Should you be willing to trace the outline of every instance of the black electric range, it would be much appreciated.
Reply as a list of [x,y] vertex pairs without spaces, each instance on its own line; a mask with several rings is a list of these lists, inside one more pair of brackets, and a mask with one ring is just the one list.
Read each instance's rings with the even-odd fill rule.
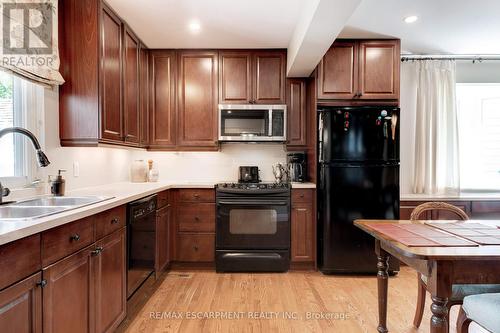
[[289,270],[290,260],[290,185],[286,183],[223,183],[216,186],[217,219],[216,224],[216,252],[215,259],[217,272],[281,272]]

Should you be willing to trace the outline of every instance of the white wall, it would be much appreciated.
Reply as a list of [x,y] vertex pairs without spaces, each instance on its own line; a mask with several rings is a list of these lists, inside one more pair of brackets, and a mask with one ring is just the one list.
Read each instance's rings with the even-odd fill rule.
[[[59,114],[58,91],[46,89],[44,94],[45,114],[45,130],[40,139],[51,162],[47,168],[40,169],[40,173],[43,180],[47,180],[48,175],[56,175],[58,169],[67,169],[65,176],[68,190],[126,181],[130,180],[130,166],[132,161],[136,159],[153,159],[160,172],[160,180],[186,182],[215,181],[236,181],[238,177],[238,165],[255,165],[261,168],[261,178],[266,181],[273,180],[271,165],[277,162],[286,162],[286,154],[283,145],[277,144],[232,144],[222,145],[221,152],[148,152],[144,150],[112,147],[61,147],[59,140]],[[78,162],[80,170],[79,178],[73,176],[73,162]],[[27,195],[24,190],[23,195]]]

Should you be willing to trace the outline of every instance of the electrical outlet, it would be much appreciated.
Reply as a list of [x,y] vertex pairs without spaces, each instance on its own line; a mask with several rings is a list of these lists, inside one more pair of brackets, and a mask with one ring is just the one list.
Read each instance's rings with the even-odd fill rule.
[[80,169],[79,162],[76,162],[76,160],[73,164],[73,176],[75,177],[79,177]]

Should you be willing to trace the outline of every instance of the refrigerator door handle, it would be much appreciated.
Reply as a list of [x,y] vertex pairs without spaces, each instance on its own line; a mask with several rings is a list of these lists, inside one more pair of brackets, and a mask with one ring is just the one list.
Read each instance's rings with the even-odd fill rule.
[[324,162],[323,149],[323,139],[324,123],[323,114],[321,111],[319,114],[319,119],[318,138],[319,144],[318,151],[319,163],[323,163]]

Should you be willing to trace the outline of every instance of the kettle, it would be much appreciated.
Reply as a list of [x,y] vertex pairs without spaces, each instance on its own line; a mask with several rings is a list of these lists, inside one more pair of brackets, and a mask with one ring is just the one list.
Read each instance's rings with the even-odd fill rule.
[[286,169],[282,163],[279,162],[272,165],[273,174],[277,183],[282,183],[285,178],[286,174],[287,174]]
[[301,152],[297,152],[293,153],[288,153],[288,167],[289,177],[291,182],[304,182],[306,177],[306,157],[305,153]]

